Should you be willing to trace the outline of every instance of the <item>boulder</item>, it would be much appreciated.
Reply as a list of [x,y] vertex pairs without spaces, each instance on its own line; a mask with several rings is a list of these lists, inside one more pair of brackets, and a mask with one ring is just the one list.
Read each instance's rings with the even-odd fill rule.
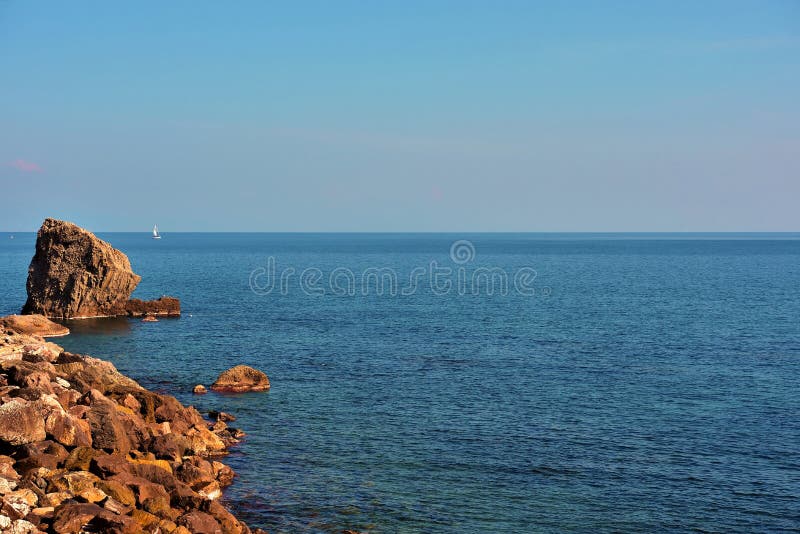
[[222,534],[222,529],[218,522],[210,515],[196,510],[188,513],[180,517],[178,521],[178,525],[186,527],[191,532],[195,534]]
[[93,446],[97,449],[103,449],[109,451],[125,453],[131,450],[132,444],[129,431],[117,411],[116,404],[96,390],[91,390],[86,395],[90,408],[86,415],[90,426]]
[[93,503],[70,503],[61,505],[55,509],[54,514],[53,531],[61,533],[102,532],[106,533],[131,534],[142,531],[134,519],[128,516],[118,515]]
[[264,391],[270,389],[270,383],[266,374],[254,368],[244,365],[239,365],[222,372],[210,388],[216,391],[233,392]]
[[14,399],[0,406],[0,441],[4,441],[12,445],[21,445],[44,440],[46,436],[44,419],[33,404],[21,399]]
[[0,317],[0,330],[11,330],[20,334],[33,335],[45,337],[63,336],[69,334],[69,329],[64,326],[49,320],[45,315],[36,314],[30,315],[11,315]]
[[47,417],[45,423],[47,432],[53,439],[66,446],[90,447],[92,444],[92,438],[90,425],[86,420],[77,418],[67,413],[54,413]]

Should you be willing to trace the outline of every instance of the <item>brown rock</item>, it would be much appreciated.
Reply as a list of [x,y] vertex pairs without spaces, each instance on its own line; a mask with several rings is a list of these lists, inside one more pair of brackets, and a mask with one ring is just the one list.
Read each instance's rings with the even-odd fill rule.
[[238,365],[220,374],[216,381],[212,384],[211,389],[218,391],[235,392],[258,391],[264,391],[270,388],[269,380],[266,374],[251,367],[244,365]]
[[194,426],[185,433],[189,441],[189,449],[194,454],[204,455],[211,454],[226,454],[226,444],[222,439],[204,426]]
[[60,355],[53,365],[54,373],[71,384],[82,393],[88,393],[92,388],[104,394],[121,391],[126,391],[144,390],[133,380],[121,374],[111,362],[93,358],[65,353]]
[[225,412],[217,411],[208,411],[208,415],[212,420],[226,422],[232,422],[236,421],[236,417],[233,415]]
[[127,315],[133,317],[145,317],[145,320],[157,320],[155,316],[161,316],[176,317],[181,315],[180,300],[173,297],[163,296],[158,299],[149,301],[144,301],[137,299],[130,299],[125,304],[124,310]]
[[220,525],[225,534],[241,534],[247,531],[247,527],[239,521],[218,502],[212,501],[207,506],[207,511]]
[[43,337],[63,336],[69,334],[69,329],[64,326],[50,320],[43,315],[35,314],[30,315],[11,315],[0,318],[0,330],[11,330],[20,334],[35,335]]
[[68,457],[68,453],[63,446],[55,442],[48,440],[25,444],[17,449],[15,454],[18,460],[14,468],[19,472],[23,472],[40,467],[45,467],[52,470]]
[[91,390],[87,395],[90,407],[87,417],[91,430],[93,445],[96,448],[117,452],[126,453],[131,449],[131,441],[126,428],[117,412],[116,404],[96,390]]
[[142,320],[142,322],[158,322],[158,320],[155,316],[151,315],[146,315]]
[[185,509],[196,509],[202,506],[208,500],[196,492],[183,483],[178,483],[173,490],[170,491],[171,501],[171,505],[176,508]]
[[72,494],[68,492],[60,492],[52,492],[48,493],[40,500],[40,504],[44,506],[57,507],[62,503],[67,500],[72,498]]
[[44,507],[38,507],[31,510],[31,513],[37,516],[41,519],[42,518],[53,518],[54,506],[46,506]]
[[[19,467],[22,461],[32,458],[47,457],[40,465],[36,460],[32,464],[28,469],[34,469],[37,467],[48,467],[55,470],[55,465],[59,464],[65,460],[69,454],[65,448],[60,444],[53,441],[45,440],[47,441],[38,441],[34,443],[29,443],[18,448],[15,454],[17,458],[17,471],[22,471]],[[47,465],[52,461],[53,466]]]
[[199,395],[201,395],[207,393],[207,389],[204,385],[200,384],[197,384],[193,389],[193,393]]
[[74,417],[68,413],[61,413],[55,412],[46,418],[45,423],[46,431],[53,439],[66,446],[90,447],[92,443],[91,427],[88,421]]
[[17,482],[7,479],[3,477],[0,477],[0,495],[4,495],[13,491],[17,486]]
[[188,513],[182,516],[178,519],[178,524],[187,528],[192,534],[222,534],[222,529],[218,522],[210,515],[196,510]]
[[159,522],[159,529],[166,534],[171,534],[177,529],[177,525],[172,521],[164,519]]
[[80,533],[87,524],[104,510],[97,505],[89,503],[77,504],[79,503],[71,503],[69,504],[62,504],[55,508],[54,515],[53,529],[57,532],[67,534],[75,534]]
[[199,457],[193,456],[182,463],[178,468],[176,473],[179,479],[193,489],[197,490],[215,481],[216,479],[213,465],[208,461]]
[[115,315],[122,309],[141,278],[133,272],[127,256],[96,236],[72,223],[47,218],[38,232],[35,254],[30,264],[27,285],[28,299],[23,309],[22,314],[35,313],[57,318],[73,318]]
[[128,461],[132,464],[131,471],[135,473],[138,471],[136,466],[145,465],[150,465],[158,468],[172,475],[172,467],[168,460],[143,457],[144,458],[135,458]]
[[137,398],[129,393],[122,397],[121,404],[124,406],[137,413],[140,413],[142,407],[140,402],[136,399]]
[[[39,534],[40,532],[36,525],[30,521],[18,519],[20,520],[14,520],[9,529],[3,531],[4,533],[11,534]],[[29,517],[31,519],[35,518]]]
[[222,493],[220,484],[215,480],[210,483],[196,489],[197,493],[202,496],[209,500],[213,501],[221,497]]
[[47,488],[49,492],[57,492],[64,491],[75,495],[82,491],[94,487],[101,480],[95,475],[86,471],[75,471],[63,474],[60,476],[52,478]]
[[133,510],[133,506],[128,506],[113,498],[109,496],[103,503],[103,507],[108,510],[116,514],[127,515]]
[[[170,497],[165,488],[161,485],[142,477],[133,475],[129,473],[121,473],[112,477],[109,480],[117,482],[133,490],[136,496],[136,500],[140,506],[150,499],[165,499],[169,501]],[[115,496],[119,500],[123,501]]]
[[107,498],[107,494],[106,494],[101,490],[95,487],[87,487],[75,493],[76,497],[85,502],[97,503]]
[[131,465],[124,456],[118,453],[110,454],[106,454],[101,452],[101,454],[92,460],[90,466],[90,470],[103,478],[129,472]]
[[144,532],[155,532],[155,530],[158,526],[160,522],[159,518],[153,514],[140,509],[136,509],[130,514]]
[[177,434],[172,433],[153,437],[148,448],[157,457],[176,461],[180,461],[189,445],[189,441],[184,437]]
[[53,531],[63,534],[77,534],[83,532],[101,532],[111,534],[131,534],[143,531],[132,517],[117,515],[92,503],[64,503],[54,510]]
[[46,436],[44,420],[36,408],[30,403],[20,399],[14,399],[0,406],[0,441],[5,441],[12,445],[19,445],[44,440]]
[[96,485],[111,498],[125,506],[132,507],[136,505],[136,498],[132,489],[117,480],[102,480]]
[[222,487],[226,487],[232,484],[235,476],[235,473],[231,467],[222,463],[217,461],[213,461],[212,465],[214,469],[215,475],[216,478]]
[[79,446],[71,451],[64,464],[64,468],[69,471],[87,471],[90,469],[91,461],[98,456],[106,454],[101,451],[99,451],[87,446]]
[[7,508],[9,506],[19,513],[20,518],[25,518],[32,508],[36,507],[38,500],[38,496],[31,490],[26,488],[22,488],[7,494],[2,498]]

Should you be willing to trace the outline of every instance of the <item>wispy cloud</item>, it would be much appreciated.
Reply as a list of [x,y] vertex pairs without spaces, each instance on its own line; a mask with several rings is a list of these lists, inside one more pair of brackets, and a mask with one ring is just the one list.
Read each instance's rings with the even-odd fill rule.
[[760,51],[784,48],[794,48],[800,45],[800,38],[795,36],[783,35],[775,35],[771,36],[750,37],[710,42],[709,47],[714,50],[729,51]]
[[21,172],[29,173],[36,172],[42,172],[42,169],[37,163],[28,161],[21,159],[17,159],[9,163],[9,166],[14,168]]

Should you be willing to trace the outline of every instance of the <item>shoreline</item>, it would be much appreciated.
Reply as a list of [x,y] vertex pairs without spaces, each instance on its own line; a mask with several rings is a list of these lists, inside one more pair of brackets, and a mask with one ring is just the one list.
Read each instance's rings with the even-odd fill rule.
[[[42,532],[77,533],[86,528],[110,533],[161,532],[168,534],[207,533],[258,534],[262,530],[249,528],[219,502],[223,489],[232,484],[236,473],[221,460],[240,439],[242,432],[229,426],[220,418],[208,422],[193,406],[184,406],[175,397],[145,389],[134,380],[120,373],[110,361],[71,353],[35,332],[5,324],[0,332],[0,530],[16,528],[15,532],[37,533]],[[60,332],[47,337],[59,337],[70,334]]]

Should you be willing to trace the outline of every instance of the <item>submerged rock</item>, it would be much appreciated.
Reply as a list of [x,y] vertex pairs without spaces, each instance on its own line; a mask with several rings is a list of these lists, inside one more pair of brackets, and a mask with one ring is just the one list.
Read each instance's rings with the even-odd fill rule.
[[197,384],[193,389],[193,393],[199,395],[201,395],[207,393],[207,389],[204,385],[200,384]]
[[211,389],[217,391],[230,392],[264,391],[270,389],[270,383],[266,374],[254,368],[244,365],[238,365],[221,373],[215,382],[212,384]]

